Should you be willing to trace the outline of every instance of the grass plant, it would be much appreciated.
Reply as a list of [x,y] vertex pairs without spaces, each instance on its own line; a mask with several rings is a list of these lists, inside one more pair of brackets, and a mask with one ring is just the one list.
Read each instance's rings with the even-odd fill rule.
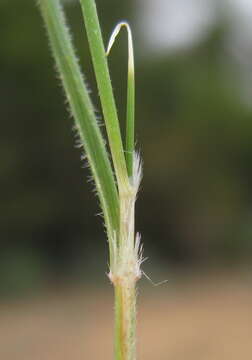
[[[107,148],[96,117],[93,105],[76,56],[60,0],[39,0],[39,5],[46,27],[52,51],[73,117],[89,164],[104,217],[109,247],[109,278],[114,286],[115,298],[115,360],[136,360],[136,281],[141,278],[142,247],[140,243],[140,235],[135,233],[135,202],[142,175],[142,167],[139,155],[135,150],[134,130],[135,124],[134,112],[135,100],[134,60],[132,34],[129,25],[124,22],[118,24],[112,34],[106,51],[104,45],[96,8],[95,0],[80,0],[87,35],[98,88],[108,141]],[[122,26],[126,28],[128,33],[128,73],[127,96],[126,135],[123,142],[108,66],[107,57]]]

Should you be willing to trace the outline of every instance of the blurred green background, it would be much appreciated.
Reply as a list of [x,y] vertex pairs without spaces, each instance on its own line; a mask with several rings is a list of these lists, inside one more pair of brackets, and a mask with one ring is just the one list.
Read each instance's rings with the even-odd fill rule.
[[[127,19],[132,26],[135,43],[137,85],[137,143],[144,160],[144,177],[137,204],[137,229],[142,235],[145,256],[149,258],[143,265],[144,271],[156,282],[169,279],[167,284],[155,288],[144,279],[140,282],[138,318],[138,347],[140,359],[175,360],[232,360],[252,358],[251,338],[252,300],[251,273],[252,245],[252,109],[251,101],[252,75],[252,2],[243,0],[97,0],[105,43],[118,20]],[[73,130],[73,120],[66,109],[64,96],[49,49],[44,27],[35,0],[1,0],[0,5],[0,108],[1,120],[0,147],[0,358],[5,360],[112,359],[113,345],[113,291],[106,276],[108,256],[107,242],[99,213],[98,202],[93,193],[93,185],[88,181],[89,171],[84,167]],[[64,3],[83,71],[92,93],[92,98],[102,122],[99,100],[78,0],[69,0]],[[123,133],[124,129],[127,64],[127,40],[125,32],[114,46],[109,62]]]
[[[252,113],[247,67],[238,61],[242,49],[230,47],[237,12],[226,9],[221,1],[210,25],[189,41],[176,45],[176,36],[171,47],[165,37],[165,31],[160,30],[163,38],[158,41],[153,38],[153,27],[160,25],[158,14],[162,15],[162,26],[169,24],[169,9],[163,8],[166,2],[159,1],[150,24],[148,20],[153,2],[136,1],[96,0],[106,43],[117,20],[126,19],[131,23],[135,40],[137,84],[137,139],[144,161],[144,178],[137,205],[137,228],[143,236],[145,255],[150,258],[144,268],[161,267],[167,275],[173,269],[191,269],[221,267],[242,267],[250,264],[252,255]],[[46,35],[35,0],[2,0],[0,6],[0,107],[1,117],[0,148],[0,182],[1,196],[0,219],[0,295],[20,294],[62,281],[86,281],[91,270],[101,278],[107,269],[107,245],[100,217],[94,215],[100,211],[92,190],[94,186],[86,181],[89,173],[80,159],[80,150],[75,148],[73,121],[67,113],[63,94],[48,47]],[[81,63],[96,107],[100,109],[96,86],[79,6],[76,1],[67,1],[66,9]],[[109,60],[123,132],[124,125],[127,55],[126,38],[125,33],[116,45]]]

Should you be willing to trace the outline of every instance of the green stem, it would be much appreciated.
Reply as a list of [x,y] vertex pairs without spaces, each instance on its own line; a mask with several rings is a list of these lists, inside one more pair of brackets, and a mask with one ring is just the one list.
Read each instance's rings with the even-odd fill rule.
[[131,283],[124,282],[126,283],[115,284],[115,360],[136,360],[136,346],[135,342],[136,330],[136,293],[135,282]]
[[[136,282],[141,276],[140,266],[141,262],[141,249],[139,241],[135,241],[134,214],[135,201],[141,175],[140,166],[132,176],[132,183],[130,184],[124,153],[115,103],[109,74],[106,57],[94,0],[80,0],[82,7],[101,100],[117,182],[116,183],[101,132],[96,120],[94,110],[77,61],[59,0],[38,0],[45,23],[53,52],[72,113],[87,155],[88,161],[94,178],[104,215],[110,247],[110,278],[115,288],[115,319],[116,323],[115,336],[115,360],[136,360],[135,344],[136,314],[135,308],[136,298]],[[133,48],[128,83],[128,102],[127,149],[131,149],[134,142],[134,97]],[[127,163],[130,167],[129,173],[132,172],[133,158]]]

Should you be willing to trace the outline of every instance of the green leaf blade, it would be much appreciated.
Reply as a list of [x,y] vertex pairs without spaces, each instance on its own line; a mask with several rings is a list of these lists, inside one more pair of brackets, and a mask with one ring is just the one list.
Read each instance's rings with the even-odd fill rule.
[[91,53],[93,63],[98,87],[108,136],[113,162],[118,183],[119,190],[127,191],[129,187],[128,175],[127,170],[120,129],[116,107],[108,67],[107,60],[98,17],[95,2],[94,0],[80,0]]
[[115,41],[122,28],[125,27],[127,31],[128,35],[128,68],[127,91],[127,101],[126,124],[126,131],[125,152],[125,156],[128,173],[128,176],[131,178],[133,174],[134,151],[135,149],[135,81],[134,58],[134,54],[132,34],[130,26],[127,22],[119,22],[116,26],[111,35],[108,45],[106,53],[107,57],[108,56]]
[[94,110],[78,64],[67,27],[63,11],[60,4],[59,0],[40,0],[39,3],[42,15],[45,22],[49,38],[53,53],[66,94],[72,112],[83,143],[99,197],[104,216],[109,240],[113,237],[115,231],[118,231],[119,225],[119,205],[118,194],[113,173],[106,148],[96,119]]

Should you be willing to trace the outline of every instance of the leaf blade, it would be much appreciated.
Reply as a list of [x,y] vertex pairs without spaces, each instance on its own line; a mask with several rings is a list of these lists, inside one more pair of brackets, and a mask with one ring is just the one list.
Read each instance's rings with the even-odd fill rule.
[[94,110],[78,64],[72,44],[69,32],[67,28],[65,18],[59,0],[40,0],[39,4],[41,11],[47,30],[54,57],[58,68],[66,95],[84,146],[99,197],[104,216],[109,240],[113,237],[115,231],[118,231],[119,225],[119,205],[118,194],[112,169],[101,132],[97,123]]
[[80,0],[83,15],[90,48],[93,63],[98,87],[108,136],[110,148],[118,184],[119,192],[125,192],[130,188],[128,176],[120,129],[113,91],[110,78],[105,50],[95,2],[94,0]]
[[134,54],[132,34],[129,24],[126,22],[119,22],[116,26],[111,35],[108,45],[106,53],[107,57],[108,56],[114,43],[116,38],[120,32],[121,28],[124,27],[126,28],[128,35],[128,68],[127,91],[127,101],[126,124],[126,130],[125,153],[126,163],[129,177],[132,177],[133,173],[134,152],[135,148],[135,81],[134,58]]

